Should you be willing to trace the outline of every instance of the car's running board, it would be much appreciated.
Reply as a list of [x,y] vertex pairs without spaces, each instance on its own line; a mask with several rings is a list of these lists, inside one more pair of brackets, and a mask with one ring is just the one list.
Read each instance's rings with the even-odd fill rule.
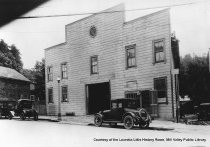
[[115,121],[109,120],[111,121],[103,121],[103,123],[123,123],[120,121]]

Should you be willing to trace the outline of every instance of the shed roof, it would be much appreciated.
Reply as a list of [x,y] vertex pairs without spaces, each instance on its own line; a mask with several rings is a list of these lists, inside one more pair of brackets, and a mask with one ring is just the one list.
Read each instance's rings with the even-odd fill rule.
[[1,66],[0,67],[0,78],[5,78],[19,80],[29,82],[31,81],[25,77],[21,74],[15,70],[13,69]]

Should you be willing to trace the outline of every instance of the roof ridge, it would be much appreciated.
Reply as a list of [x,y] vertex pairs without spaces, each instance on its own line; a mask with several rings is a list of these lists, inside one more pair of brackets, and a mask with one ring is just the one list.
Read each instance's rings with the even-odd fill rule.
[[30,82],[30,80],[20,73],[14,69],[8,67],[0,66],[0,77],[11,79],[19,80],[24,81]]

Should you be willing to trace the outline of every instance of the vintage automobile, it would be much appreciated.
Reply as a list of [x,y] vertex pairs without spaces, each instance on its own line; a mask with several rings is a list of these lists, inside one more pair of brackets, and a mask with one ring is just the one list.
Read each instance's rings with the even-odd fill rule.
[[100,112],[95,114],[94,121],[95,126],[99,127],[103,124],[101,123],[109,123],[110,126],[113,127],[117,125],[117,123],[123,123],[125,129],[131,129],[134,125],[138,125],[141,128],[148,128],[150,123],[151,123],[151,117],[149,113],[143,108],[140,108],[139,104],[139,100],[135,99],[122,98],[122,99],[111,100],[111,109],[109,110],[100,111]]
[[32,101],[28,99],[19,99],[17,103],[16,108],[14,110],[13,115],[15,116],[19,116],[21,120],[25,120],[28,116],[29,119],[30,117],[34,118],[35,121],[39,120],[38,119],[38,114],[37,112],[34,108],[33,101]]
[[196,106],[195,107],[195,112],[197,116],[198,120],[210,120],[210,103],[201,103],[200,105]]
[[14,99],[10,98],[1,98],[0,101],[0,117],[1,119],[3,115],[6,119],[7,118],[11,119],[12,117],[12,115],[10,111],[14,110],[14,108],[16,101]]

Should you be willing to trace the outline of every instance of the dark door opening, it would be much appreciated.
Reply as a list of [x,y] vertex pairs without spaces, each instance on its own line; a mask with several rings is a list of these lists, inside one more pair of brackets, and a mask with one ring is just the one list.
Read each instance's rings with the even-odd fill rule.
[[93,114],[98,112],[102,110],[105,110],[110,109],[110,86],[109,82],[104,82],[106,83],[89,84],[87,89],[88,90],[87,95],[88,101],[87,106],[88,114]]
[[151,115],[153,117],[158,117],[158,111],[157,96],[157,91],[153,90],[144,90],[146,91],[141,91],[142,107],[146,109]]
[[142,101],[141,99],[142,103],[142,107],[146,109],[148,112],[150,109],[151,100],[150,95],[150,91],[148,90],[143,90],[145,91],[141,91],[141,95]]
[[139,101],[139,106],[140,108],[144,108],[150,113],[152,117],[158,117],[158,112],[157,95],[157,91],[153,90],[144,90],[140,91],[136,90],[137,91],[129,91],[125,93],[125,97],[128,98],[138,99]]

